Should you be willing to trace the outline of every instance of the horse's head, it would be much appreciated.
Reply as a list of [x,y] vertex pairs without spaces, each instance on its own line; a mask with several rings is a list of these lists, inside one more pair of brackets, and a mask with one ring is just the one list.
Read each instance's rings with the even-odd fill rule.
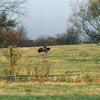
[[43,48],[39,48],[38,51],[38,53],[41,53],[43,50]]
[[40,53],[40,49],[38,49],[38,53]]

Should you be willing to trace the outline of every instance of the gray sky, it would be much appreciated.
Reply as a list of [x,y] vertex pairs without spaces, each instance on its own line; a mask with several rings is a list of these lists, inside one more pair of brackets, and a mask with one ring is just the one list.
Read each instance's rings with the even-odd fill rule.
[[27,29],[29,33],[28,32],[28,37],[31,39],[35,39],[39,37],[40,36],[44,35],[49,36],[47,35],[51,36],[55,36],[57,34],[61,33],[66,32],[67,23],[66,20],[68,19],[71,12],[70,6],[70,2],[74,2],[78,0],[29,0],[28,3],[28,8],[27,6],[30,16],[29,14],[28,19],[26,18],[24,23],[27,27]]

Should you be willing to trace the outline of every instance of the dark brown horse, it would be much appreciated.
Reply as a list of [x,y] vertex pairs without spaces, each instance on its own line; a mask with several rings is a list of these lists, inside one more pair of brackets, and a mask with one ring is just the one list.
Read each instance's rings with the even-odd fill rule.
[[39,48],[38,51],[38,53],[42,53],[43,52],[48,53],[46,52],[50,51],[50,48],[45,48],[47,49],[41,48]]

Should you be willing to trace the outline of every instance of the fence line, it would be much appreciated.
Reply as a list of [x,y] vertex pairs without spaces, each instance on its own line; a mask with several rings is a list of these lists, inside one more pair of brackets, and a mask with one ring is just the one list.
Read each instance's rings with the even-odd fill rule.
[[58,74],[54,75],[56,74],[48,75],[26,75],[20,74],[6,75],[1,75],[0,78],[3,79],[14,79],[14,82],[17,82],[17,79],[27,79],[29,77],[46,77],[48,81],[49,76],[50,77],[54,77],[57,76],[55,77],[66,76],[82,76],[82,74],[80,73],[69,73],[65,74]]

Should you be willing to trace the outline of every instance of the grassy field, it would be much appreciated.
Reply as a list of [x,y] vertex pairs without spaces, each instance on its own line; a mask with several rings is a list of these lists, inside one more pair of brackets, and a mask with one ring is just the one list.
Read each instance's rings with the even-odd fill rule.
[[88,83],[90,84],[74,83],[70,83],[72,84],[68,83],[64,84],[65,83],[55,83],[57,84],[53,83],[1,83],[0,88],[0,99],[3,100],[100,100],[100,84],[94,84]]
[[[45,60],[47,60],[48,63],[52,65],[50,74],[64,74],[67,72],[65,71],[74,72],[81,72],[84,77],[89,78],[90,76],[97,77],[98,80],[99,80],[99,82],[83,82],[79,83],[75,82],[70,83],[66,82],[45,82],[41,83],[33,82],[22,82],[24,83],[18,82],[16,83],[12,82],[0,81],[0,100],[100,100],[100,79],[98,79],[100,76],[100,46],[92,44],[83,44],[81,45],[74,45],[54,46],[48,46],[52,49],[48,52],[48,55],[47,56],[39,55],[37,51],[39,47],[22,48],[18,48],[24,53],[22,53],[22,57],[20,61],[19,60],[15,67],[16,70],[19,69],[19,73],[22,74],[26,74],[27,72],[27,68],[30,67],[32,74],[33,69],[37,66],[37,62],[41,67],[41,63]],[[0,72],[1,76],[3,73],[4,75],[3,70],[7,67],[1,64],[6,62],[6,58],[3,55],[3,49],[0,49]]]
[[[43,59],[47,60],[49,64],[50,63],[52,65],[51,69],[52,69],[51,73],[56,74],[65,74],[66,71],[82,72],[86,71],[90,71],[90,74],[96,75],[99,70],[100,73],[100,46],[93,44],[84,44],[86,45],[82,44],[84,45],[71,45],[55,46],[48,46],[52,49],[48,52],[48,54],[47,56],[39,55],[37,51],[39,47],[22,48],[18,48],[24,53],[22,53],[22,57],[20,61],[19,60],[15,67],[17,70],[19,67],[21,74],[26,73],[26,68],[30,66],[32,68],[36,67],[38,62],[39,64],[41,63]],[[2,62],[3,64],[6,60],[6,59],[3,55],[3,51],[1,48],[0,53],[0,74],[2,74],[4,69],[6,68],[6,66],[2,66]]]

